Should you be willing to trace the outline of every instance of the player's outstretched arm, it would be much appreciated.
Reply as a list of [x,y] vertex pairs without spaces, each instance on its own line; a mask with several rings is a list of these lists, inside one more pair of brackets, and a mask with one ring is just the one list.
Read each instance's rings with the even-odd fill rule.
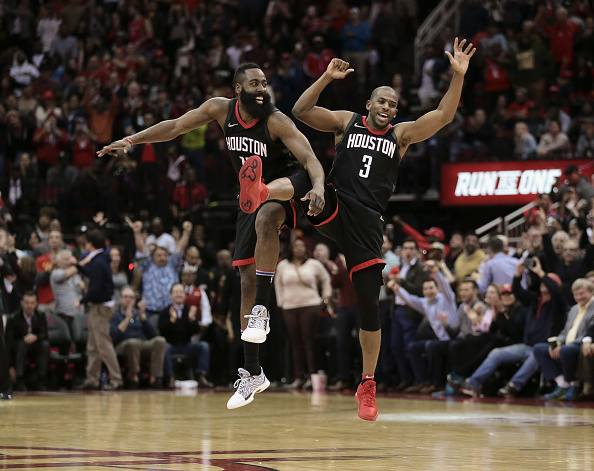
[[292,110],[295,117],[309,126],[320,131],[342,134],[346,125],[351,118],[353,113],[346,111],[332,111],[322,107],[316,106],[316,104],[322,91],[335,79],[342,79],[355,70],[349,67],[349,63],[337,58],[331,61],[323,75],[302,94],[295,104]]
[[123,150],[126,154],[133,145],[146,143],[165,142],[174,139],[178,136],[200,127],[214,120],[224,120],[228,109],[228,99],[220,98],[212,98],[204,103],[198,108],[188,112],[176,119],[168,120],[163,121],[135,134],[113,142],[96,153],[101,157],[106,154],[115,155],[117,150]]
[[454,72],[449,88],[447,92],[442,99],[437,109],[425,114],[415,121],[403,123],[395,126],[395,131],[399,139],[400,147],[405,149],[411,144],[427,139],[453,120],[460,100],[463,84],[464,76],[468,68],[469,60],[474,54],[476,50],[471,42],[464,50],[465,38],[459,43],[456,37],[453,49],[455,54],[453,55],[446,51],[452,68]]
[[306,138],[297,128],[291,119],[282,113],[274,113],[268,120],[269,131],[272,137],[278,137],[300,162],[308,172],[312,185],[312,189],[301,199],[309,201],[309,208],[308,215],[316,216],[321,213],[325,203],[324,198],[324,183],[325,175],[321,164],[315,155],[309,142]]

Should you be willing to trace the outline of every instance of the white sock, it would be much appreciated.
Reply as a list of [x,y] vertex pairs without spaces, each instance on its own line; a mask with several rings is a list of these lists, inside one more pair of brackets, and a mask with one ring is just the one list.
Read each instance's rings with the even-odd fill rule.
[[554,379],[558,387],[565,389],[566,389],[569,387],[569,383],[565,381],[564,376],[562,375],[560,375]]

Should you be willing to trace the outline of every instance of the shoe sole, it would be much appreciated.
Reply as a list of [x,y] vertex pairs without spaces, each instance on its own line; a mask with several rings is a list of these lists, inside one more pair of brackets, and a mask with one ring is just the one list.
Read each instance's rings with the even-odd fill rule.
[[[367,416],[361,413],[361,412],[358,408],[358,415],[361,419],[369,421],[376,421],[378,414],[377,409],[375,416]],[[360,404],[357,392],[355,395],[356,402],[360,405]]]
[[270,385],[270,381],[266,378],[265,382],[260,386],[243,402],[236,405],[229,405],[229,401],[227,404],[227,408],[231,410],[236,409],[242,407],[251,403],[254,399],[255,394],[260,393],[266,390]]
[[261,181],[262,171],[261,159],[256,156],[250,156],[245,162],[241,169],[239,174],[240,192],[239,203],[241,210],[245,213],[250,214],[256,211],[261,203],[257,200],[259,195],[253,196],[255,186],[257,193],[259,189],[259,182]]
[[262,329],[248,328],[241,334],[241,340],[252,343],[256,343],[260,344],[265,342],[269,332],[269,328],[262,338]]

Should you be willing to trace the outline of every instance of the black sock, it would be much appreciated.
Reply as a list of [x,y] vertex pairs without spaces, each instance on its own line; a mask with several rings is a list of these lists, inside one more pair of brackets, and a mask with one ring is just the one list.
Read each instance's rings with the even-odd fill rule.
[[259,375],[261,371],[261,368],[259,360],[259,344],[250,342],[243,341],[244,357],[244,368],[252,375]]
[[272,272],[260,270],[256,270],[256,290],[255,305],[261,305],[268,308],[269,298],[272,282],[275,273],[273,270]]

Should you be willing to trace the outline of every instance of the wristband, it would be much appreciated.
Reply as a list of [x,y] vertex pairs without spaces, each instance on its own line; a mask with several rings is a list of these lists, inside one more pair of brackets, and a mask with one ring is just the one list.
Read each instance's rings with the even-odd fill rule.
[[126,137],[122,138],[125,140],[126,140],[133,146],[134,144],[130,138]]

